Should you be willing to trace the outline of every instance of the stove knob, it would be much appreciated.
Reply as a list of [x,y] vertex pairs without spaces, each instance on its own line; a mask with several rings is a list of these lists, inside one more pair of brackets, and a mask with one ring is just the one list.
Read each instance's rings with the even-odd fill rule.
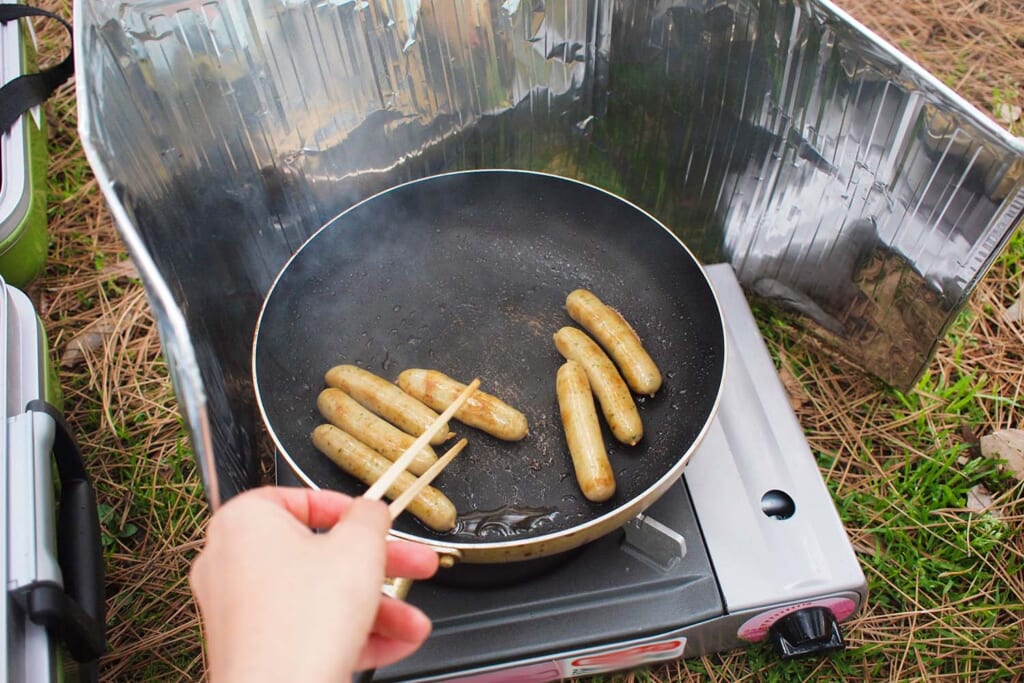
[[831,610],[821,606],[802,609],[782,617],[770,627],[769,634],[781,658],[788,659],[816,655],[823,655],[844,649],[845,645],[837,622]]

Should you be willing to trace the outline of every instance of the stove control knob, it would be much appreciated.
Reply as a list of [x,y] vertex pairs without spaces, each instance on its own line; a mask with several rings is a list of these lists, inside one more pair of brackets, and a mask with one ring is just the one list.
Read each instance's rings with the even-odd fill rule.
[[769,633],[781,659],[788,659],[816,655],[823,655],[844,649],[845,645],[838,624],[831,610],[825,607],[816,606],[802,609],[782,617],[770,627]]

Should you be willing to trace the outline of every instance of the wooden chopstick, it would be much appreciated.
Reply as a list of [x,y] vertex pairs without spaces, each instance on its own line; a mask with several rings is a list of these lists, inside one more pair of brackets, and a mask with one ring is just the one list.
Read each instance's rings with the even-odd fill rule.
[[462,392],[413,443],[385,472],[362,496],[371,500],[379,500],[427,443],[468,399],[480,385],[480,381],[477,377]]
[[414,483],[399,496],[390,503],[389,510],[392,520],[396,519],[404,510],[407,506],[422,490],[428,486],[468,443],[467,439],[463,438],[452,447],[439,459],[428,468],[423,474],[418,477]]

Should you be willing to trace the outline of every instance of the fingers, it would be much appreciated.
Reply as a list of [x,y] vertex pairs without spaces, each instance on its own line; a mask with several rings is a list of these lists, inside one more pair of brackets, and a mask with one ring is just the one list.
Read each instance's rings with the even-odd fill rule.
[[[391,523],[384,512],[371,513],[364,510],[354,517],[350,513],[356,499],[335,491],[300,488],[265,486],[238,495],[226,504],[225,509],[230,506],[236,509],[218,517],[245,515],[239,507],[257,501],[270,503],[284,509],[297,521],[306,527],[328,529],[334,529],[340,520],[353,521],[361,529],[372,529],[372,535],[384,537]],[[424,545],[400,541],[394,541],[387,544],[386,569],[388,576],[418,579],[430,578],[437,571],[437,553]],[[383,504],[376,504],[371,509],[387,509]]]
[[380,564],[384,565],[384,540],[390,528],[390,516],[385,502],[356,498],[351,500],[343,516],[343,523],[334,525],[323,537],[330,542],[341,542],[349,552],[354,548],[364,552],[371,548],[380,551]]
[[407,603],[389,598],[384,598],[380,603],[371,634],[357,664],[357,669],[380,668],[393,663],[409,655],[421,646],[431,632],[432,625],[428,617],[418,609]]
[[352,498],[336,491],[289,487],[266,486],[243,493],[229,501],[226,505],[248,498],[268,501],[284,508],[301,523],[310,528],[331,528],[340,520],[351,505]]
[[422,641],[416,643],[391,640],[372,634],[368,638],[365,646],[355,667],[357,671],[369,669],[382,668],[408,657],[421,647]]
[[421,642],[430,634],[432,627],[430,619],[418,608],[406,602],[385,596],[380,602],[373,628],[373,633],[385,638],[410,642]]
[[400,540],[395,540],[387,542],[386,563],[386,572],[388,576],[416,579],[426,579],[431,577],[437,572],[439,559],[437,552],[427,546]]
[[[340,504],[342,511],[339,516],[345,520],[345,525],[332,525],[332,531],[325,536],[338,536],[343,528],[346,538],[345,543],[354,547],[367,548],[367,541],[376,543],[377,539],[384,538],[390,528],[390,518],[385,503],[361,499],[351,499],[343,496],[341,501],[317,496],[306,499],[311,505],[312,516],[327,519],[323,514],[332,515]],[[423,579],[432,577],[438,568],[438,554],[430,548],[420,544],[395,540],[386,544],[385,569],[387,576]],[[357,533],[367,533],[374,538],[366,541],[352,540],[349,536],[353,526]],[[310,493],[328,493],[323,491],[318,492],[310,491]]]

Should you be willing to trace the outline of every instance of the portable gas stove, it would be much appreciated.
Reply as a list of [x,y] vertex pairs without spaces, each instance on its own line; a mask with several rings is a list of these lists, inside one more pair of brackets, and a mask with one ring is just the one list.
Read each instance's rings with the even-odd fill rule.
[[[407,599],[433,618],[434,633],[416,654],[375,674],[374,681],[471,681],[475,683],[528,683],[582,676],[740,647],[770,639],[783,657],[823,654],[844,647],[838,623],[854,615],[866,597],[866,581],[741,289],[730,266],[722,264],[706,268],[720,300],[728,337],[726,379],[717,415],[705,439],[688,464],[682,480],[644,514],[539,576],[507,585],[469,588],[432,581],[415,584]],[[279,484],[299,485],[284,464],[277,468]]]

